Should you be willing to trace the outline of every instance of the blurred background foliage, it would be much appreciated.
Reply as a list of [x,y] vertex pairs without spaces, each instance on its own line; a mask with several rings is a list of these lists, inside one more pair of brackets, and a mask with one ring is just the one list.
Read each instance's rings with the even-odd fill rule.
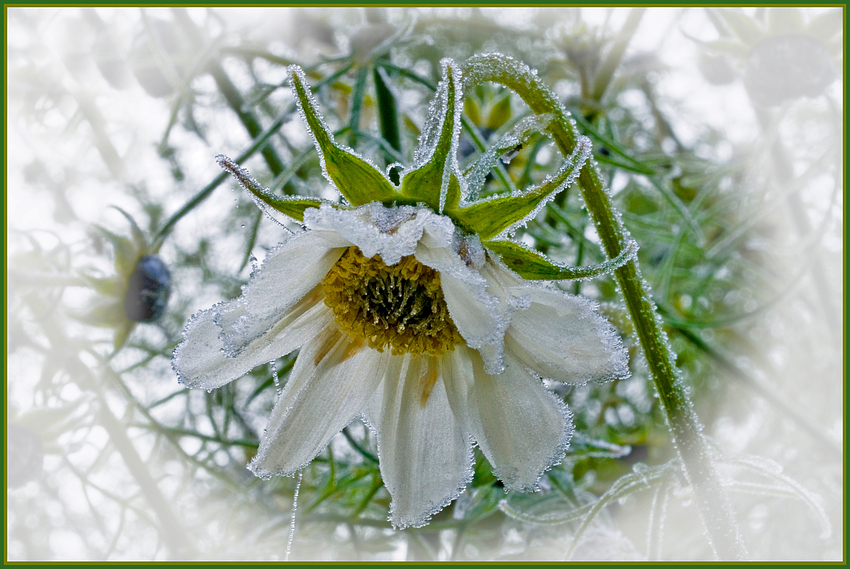
[[[633,376],[628,380],[578,386],[550,385],[572,410],[577,431],[564,462],[544,475],[538,494],[506,494],[477,449],[474,480],[464,494],[423,528],[393,531],[386,520],[390,496],[382,486],[373,434],[356,421],[303,472],[295,510],[296,479],[257,480],[245,469],[295,357],[283,357],[212,393],[180,388],[170,365],[171,353],[190,314],[238,294],[257,260],[284,235],[287,223],[270,220],[214,165],[213,156],[228,153],[274,193],[337,197],[321,174],[317,155],[298,116],[286,77],[287,64],[302,65],[335,136],[383,168],[410,162],[439,74],[439,59],[500,50],[536,68],[593,142],[593,152],[626,225],[640,245],[639,258],[700,418],[711,436],[751,555],[756,559],[841,559],[843,548],[843,382],[842,12],[835,9],[353,9],[105,9],[7,8],[7,559],[286,559],[306,559],[511,560],[712,559],[613,278],[560,283],[562,289],[594,298],[630,346]],[[568,188],[515,237],[561,262],[582,266],[606,260],[576,189]],[[531,111],[510,91],[485,84],[465,99],[460,166],[465,168]],[[557,171],[560,162],[546,134],[534,133],[489,172],[481,196],[523,189]]]

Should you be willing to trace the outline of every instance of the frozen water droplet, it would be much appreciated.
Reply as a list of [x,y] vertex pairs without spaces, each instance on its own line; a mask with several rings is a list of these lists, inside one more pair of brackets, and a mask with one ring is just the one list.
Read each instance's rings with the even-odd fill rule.
[[290,528],[284,559],[284,561],[288,561],[290,554],[296,527],[296,521],[297,503],[300,487],[302,480],[302,471],[299,470],[295,489],[293,497],[293,501],[291,513]]

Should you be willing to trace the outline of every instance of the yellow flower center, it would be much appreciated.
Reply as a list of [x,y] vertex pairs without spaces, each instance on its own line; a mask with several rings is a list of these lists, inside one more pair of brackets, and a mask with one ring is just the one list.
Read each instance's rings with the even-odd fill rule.
[[440,273],[418,262],[413,256],[405,256],[394,266],[387,266],[378,255],[368,259],[355,247],[349,247],[322,281],[325,302],[333,311],[337,325],[354,338],[365,339],[369,346],[380,351],[390,345],[393,355],[402,353],[441,355],[464,341],[450,317],[440,284]]

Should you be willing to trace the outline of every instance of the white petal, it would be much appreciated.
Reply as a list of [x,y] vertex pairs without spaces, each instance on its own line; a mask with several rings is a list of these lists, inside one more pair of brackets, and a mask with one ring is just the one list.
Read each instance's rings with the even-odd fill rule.
[[455,415],[459,420],[464,431],[468,433],[468,392],[474,382],[474,373],[471,359],[469,355],[470,351],[465,349],[454,349],[445,353],[441,359],[442,371],[442,377],[447,393],[448,401]]
[[511,490],[534,491],[542,473],[562,460],[573,432],[571,415],[565,404],[543,386],[541,380],[533,376],[525,367],[506,355],[504,372],[494,376],[485,372],[479,354],[462,347],[456,347],[456,351],[463,352],[471,359],[474,378],[467,392],[467,427],[494,469],[494,474]]
[[527,295],[530,302],[528,309],[515,311],[506,335],[506,349],[524,364],[542,376],[564,382],[584,382],[591,380],[614,378],[624,378],[628,376],[628,355],[619,336],[613,326],[594,311],[594,304],[584,297],[569,295],[560,291],[531,286],[511,289],[513,293]]
[[332,231],[307,231],[295,234],[269,252],[260,269],[255,272],[248,284],[243,287],[243,298],[248,312],[261,318],[279,318],[320,282],[351,243]]
[[241,299],[225,302],[197,314],[187,323],[183,333],[184,339],[174,351],[172,366],[178,376],[180,383],[189,387],[200,387],[209,390],[220,387],[244,375],[255,367],[287,354],[298,348],[333,323],[333,314],[320,298],[305,300],[283,318],[275,321],[261,321],[267,328],[232,357],[225,357],[225,345],[222,339],[222,329],[219,324],[224,315],[244,314],[244,306]]
[[506,305],[495,296],[488,293],[488,281],[476,270],[470,268],[456,252],[444,247],[429,247],[423,242],[417,247],[415,255],[420,262],[440,272],[441,285],[448,310],[452,320],[469,347],[480,350],[489,371],[496,373],[501,370],[504,334],[509,322]]
[[292,475],[307,464],[326,447],[330,440],[362,412],[384,376],[390,352],[379,353],[362,343],[354,343],[336,329],[328,329],[303,348],[287,383],[273,411],[257,454],[249,467],[257,476],[267,478],[273,475]]
[[390,520],[395,528],[421,527],[435,514],[457,497],[472,478],[472,450],[470,438],[461,430],[461,424],[452,411],[441,375],[441,367],[437,357],[404,355],[393,357],[384,382],[382,406],[379,416],[371,414],[372,424],[377,433],[381,472],[385,484],[392,497]]
[[370,203],[352,210],[338,210],[326,205],[318,209],[310,209],[305,212],[304,222],[309,229],[336,233],[358,247],[364,256],[371,258],[379,254],[386,265],[395,265],[402,257],[413,254],[426,229],[430,233],[446,235],[450,241],[455,233],[455,227],[449,218],[438,215],[426,208],[410,206],[386,207],[379,203]]

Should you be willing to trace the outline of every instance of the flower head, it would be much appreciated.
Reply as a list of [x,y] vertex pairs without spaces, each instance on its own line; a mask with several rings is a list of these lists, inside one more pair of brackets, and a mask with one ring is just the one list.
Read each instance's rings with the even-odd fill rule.
[[596,313],[591,301],[527,279],[546,279],[565,269],[499,236],[538,211],[544,202],[571,180],[588,154],[585,143],[557,176],[522,194],[468,203],[469,188],[455,161],[461,80],[451,60],[444,61],[444,77],[416,165],[403,174],[398,188],[366,161],[336,143],[319,116],[299,68],[291,68],[294,90],[323,161],[325,172],[349,203],[342,206],[308,198],[282,199],[264,194],[246,172],[222,156],[219,163],[236,175],[260,203],[301,221],[304,228],[270,251],[239,297],[196,314],[186,326],[183,342],[175,350],[173,365],[183,385],[214,390],[255,367],[300,348],[298,359],[275,406],[257,454],[248,467],[258,476],[291,475],[306,465],[349,423],[359,416],[376,432],[382,478],[392,497],[390,519],[395,527],[420,526],[459,495],[472,477],[472,447],[478,445],[507,489],[534,490],[542,473],[563,458],[573,429],[567,406],[543,385],[542,377],[566,383],[627,376],[627,356],[613,327]]
[[90,324],[114,329],[113,345],[116,351],[121,348],[137,324],[154,322],[162,317],[166,310],[171,290],[171,277],[169,269],[158,255],[161,242],[150,244],[148,240],[134,219],[125,210],[112,206],[129,220],[132,232],[132,238],[116,234],[103,227],[95,226],[106,239],[113,245],[115,253],[115,276],[100,277],[83,270],[80,274],[99,295],[96,301],[81,314],[75,316],[80,320]]

